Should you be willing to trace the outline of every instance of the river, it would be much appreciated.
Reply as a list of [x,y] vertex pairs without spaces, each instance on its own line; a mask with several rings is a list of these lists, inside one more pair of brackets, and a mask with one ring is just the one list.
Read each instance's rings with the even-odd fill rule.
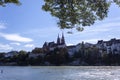
[[0,80],[120,80],[120,68],[118,65],[117,67],[111,66],[101,66],[103,67],[97,66],[36,66],[38,67],[30,66],[26,67],[10,66],[0,66],[1,73],[0,74]]

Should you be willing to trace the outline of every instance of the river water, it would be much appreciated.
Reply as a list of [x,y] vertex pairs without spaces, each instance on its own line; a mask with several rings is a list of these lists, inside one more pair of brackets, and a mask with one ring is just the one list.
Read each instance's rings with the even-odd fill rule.
[[27,67],[23,67],[9,66],[0,66],[0,70],[3,70],[3,72],[0,72],[0,80],[120,80],[120,67],[116,67],[112,66],[111,67],[107,66],[101,66],[103,67],[97,66],[44,66],[30,67],[32,66]]

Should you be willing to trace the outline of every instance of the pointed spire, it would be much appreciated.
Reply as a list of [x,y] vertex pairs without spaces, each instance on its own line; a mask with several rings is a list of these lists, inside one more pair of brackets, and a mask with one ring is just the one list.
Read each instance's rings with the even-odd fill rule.
[[59,35],[58,33],[57,44],[60,44],[60,40]]
[[62,35],[61,44],[65,44],[64,33],[62,31]]
[[46,41],[43,45],[44,48],[47,47],[47,43]]
[[64,38],[64,33],[62,31],[62,38]]
[[58,37],[59,39],[59,35],[58,33]]

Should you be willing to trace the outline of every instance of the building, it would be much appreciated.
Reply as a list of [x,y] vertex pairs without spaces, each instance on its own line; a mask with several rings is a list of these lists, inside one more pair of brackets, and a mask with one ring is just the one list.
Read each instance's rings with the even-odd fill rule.
[[67,49],[70,57],[72,57],[76,51],[76,46],[74,45],[70,45],[72,46],[67,46]]
[[101,54],[104,50],[105,51],[108,53],[112,53],[119,54],[120,52],[120,39],[116,39],[114,38],[108,41],[99,40],[97,44],[97,46],[100,50],[101,48]]
[[52,42],[45,42],[43,45],[43,51],[46,52],[52,51],[56,48],[65,48],[66,46],[64,35],[62,32],[62,37],[60,39],[59,35],[58,35],[56,43],[54,41]]
[[11,51],[9,52],[4,55],[6,58],[11,57],[12,57],[18,54],[18,52],[16,51]]

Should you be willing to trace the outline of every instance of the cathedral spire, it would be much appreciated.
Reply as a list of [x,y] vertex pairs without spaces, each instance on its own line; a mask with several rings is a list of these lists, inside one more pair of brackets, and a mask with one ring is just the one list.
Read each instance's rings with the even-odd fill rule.
[[58,33],[57,44],[60,44],[60,40],[59,35]]
[[65,41],[63,31],[62,34],[61,44],[65,44]]

